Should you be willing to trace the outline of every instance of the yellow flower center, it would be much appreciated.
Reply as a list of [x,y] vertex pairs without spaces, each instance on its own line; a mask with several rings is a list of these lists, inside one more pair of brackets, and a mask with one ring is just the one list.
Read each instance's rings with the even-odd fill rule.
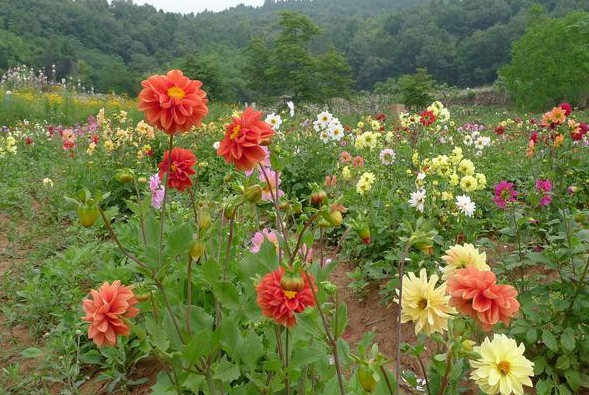
[[167,92],[168,96],[171,98],[182,99],[184,98],[186,94],[185,94],[184,90],[177,86],[172,86],[174,87],[169,88]]
[[173,164],[171,166],[171,172],[176,172],[177,170],[177,165]]
[[428,304],[428,303],[427,299],[423,298],[421,299],[420,299],[418,303],[418,307],[422,310],[425,310],[427,308]]
[[237,124],[233,129],[233,131],[231,135],[230,134],[230,139],[236,139],[239,135],[241,131],[241,125]]
[[507,361],[502,361],[497,365],[498,369],[502,375],[506,375],[509,374],[510,370],[510,363]]
[[294,291],[284,290],[284,293],[287,299],[293,299],[297,295],[297,291]]

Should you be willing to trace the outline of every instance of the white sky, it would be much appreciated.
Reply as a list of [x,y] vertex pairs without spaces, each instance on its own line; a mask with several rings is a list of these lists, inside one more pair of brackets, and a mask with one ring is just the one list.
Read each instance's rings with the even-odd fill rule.
[[219,11],[242,4],[254,6],[262,6],[265,0],[134,0],[135,3],[141,5],[146,3],[151,5],[158,9],[162,9],[168,12],[173,12],[188,13],[192,12],[197,13],[207,10],[212,11]]

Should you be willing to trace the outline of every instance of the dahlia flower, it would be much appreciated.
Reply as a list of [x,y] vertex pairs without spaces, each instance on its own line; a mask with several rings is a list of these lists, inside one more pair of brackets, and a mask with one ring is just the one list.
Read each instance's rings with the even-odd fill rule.
[[444,283],[437,287],[435,287],[438,280],[438,275],[432,275],[428,281],[426,270],[422,268],[418,279],[412,271],[403,277],[403,298],[401,304],[401,322],[404,323],[410,321],[414,322],[416,335],[423,330],[425,334],[430,335],[435,332],[442,333],[448,329],[448,319],[452,314],[456,313],[455,309],[449,305],[450,296],[446,294],[446,284]]
[[193,152],[189,150],[180,148],[173,148],[171,152],[171,162],[170,161],[170,155],[169,151],[166,151],[162,160],[158,166],[160,170],[159,175],[160,180],[164,180],[167,172],[168,174],[168,163],[172,163],[171,164],[166,187],[183,191],[188,187],[192,187],[190,176],[197,172],[192,168],[196,163],[197,159]]
[[471,244],[467,243],[463,245],[455,245],[446,250],[446,255],[442,256],[442,258],[446,264],[441,270],[443,271],[442,279],[446,281],[453,277],[457,270],[469,267],[474,267],[481,271],[489,271],[490,267],[486,263],[486,252],[481,252]]
[[155,75],[142,82],[143,89],[140,93],[138,109],[145,112],[145,116],[148,123],[159,128],[170,135],[188,131],[194,126],[200,126],[202,120],[208,113],[206,93],[201,88],[203,82],[196,80],[191,80],[183,75],[181,70],[171,70],[165,75]]
[[435,114],[431,111],[425,111],[420,114],[420,122],[423,126],[427,127],[434,123],[436,119],[436,118]]
[[396,155],[395,151],[389,148],[386,148],[381,151],[379,156],[382,164],[387,166],[392,164],[394,161],[396,157]]
[[250,248],[250,252],[257,254],[260,250],[265,240],[275,245],[278,250],[279,243],[278,245],[278,236],[273,230],[263,229],[262,232],[256,232],[251,240],[253,246]]
[[235,116],[231,123],[227,126],[225,136],[221,142],[217,151],[218,155],[223,157],[227,163],[233,163],[238,170],[251,170],[256,165],[265,159],[266,153],[262,148],[261,143],[266,142],[274,135],[274,131],[270,125],[261,119],[262,113],[248,106],[239,118]]
[[466,268],[457,270],[455,274],[448,281],[448,292],[452,297],[450,300],[450,304],[458,309],[457,310],[475,320],[479,323],[483,330],[488,331],[497,323],[501,321],[507,326],[511,318],[518,312],[520,305],[516,298],[518,294],[517,290],[513,287],[509,285],[496,285],[496,275],[491,271],[481,271],[472,266],[467,266]]
[[462,214],[463,214],[469,217],[472,217],[476,208],[476,204],[472,201],[470,197],[466,195],[456,196],[456,205]]
[[418,190],[410,193],[410,199],[408,202],[410,206],[416,208],[418,211],[423,212],[425,207],[426,192],[423,188]]
[[507,203],[511,202],[515,202],[518,192],[513,189],[514,184],[503,180],[494,186],[495,194],[493,200],[499,208],[506,209]]
[[[265,171],[265,175],[260,173],[259,177],[259,181],[263,182],[262,200],[268,201],[272,201],[272,194],[277,199],[283,196],[284,192],[279,189],[281,183],[280,174],[268,168]],[[266,176],[268,177],[266,180]]]
[[133,292],[130,287],[123,286],[118,279],[111,284],[106,282],[97,290],[91,290],[92,299],[86,299],[83,303],[83,308],[85,313],[84,320],[90,323],[88,330],[88,337],[93,340],[96,345],[100,347],[104,345],[111,346],[116,345],[118,335],[129,335],[129,328],[124,318],[131,318],[137,315],[139,311],[134,305],[138,302]]
[[470,364],[474,369],[471,374],[471,379],[475,381],[482,391],[487,394],[494,394],[509,395],[511,394],[520,395],[524,394],[523,385],[533,387],[530,377],[534,375],[534,363],[528,360],[524,355],[525,348],[523,343],[517,345],[516,341],[502,334],[495,334],[491,342],[487,337],[480,346],[476,346],[472,349],[481,356],[478,360],[470,360]]
[[301,274],[303,281],[301,288],[295,290],[287,289],[282,285],[282,280],[285,273],[285,269],[281,267],[280,268],[265,275],[256,287],[257,295],[257,302],[265,316],[273,319],[279,324],[290,328],[295,326],[296,322],[295,313],[301,313],[308,307],[314,306],[315,302],[309,281],[314,284],[314,279],[310,274],[308,280],[306,274]]

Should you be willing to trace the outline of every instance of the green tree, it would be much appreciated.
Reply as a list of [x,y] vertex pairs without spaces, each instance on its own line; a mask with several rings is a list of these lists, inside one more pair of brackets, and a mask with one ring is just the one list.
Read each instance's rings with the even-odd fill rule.
[[575,105],[582,104],[583,99],[589,94],[589,35],[589,13],[575,12],[562,18],[554,19],[536,14],[529,23],[526,33],[512,48],[512,61],[500,70],[500,75],[517,106],[523,108],[531,110],[543,110],[561,101],[565,100]]
[[405,105],[412,108],[421,108],[426,106],[431,103],[433,99],[432,94],[434,83],[432,76],[428,73],[426,69],[418,68],[415,74],[407,75],[403,75],[399,80],[399,85],[401,96]]
[[312,100],[318,96],[318,92],[314,91],[316,62],[309,50],[309,42],[320,33],[320,29],[306,16],[293,12],[281,12],[279,24],[282,30],[275,42],[270,59],[270,66],[268,74],[273,93],[278,95],[282,94],[291,95],[296,101],[305,100]]
[[253,38],[243,52],[246,60],[244,64],[243,72],[246,79],[246,86],[248,91],[246,95],[246,100],[252,100],[257,98],[266,97],[271,94],[271,89],[268,77],[268,70],[270,62],[270,51],[266,46],[263,40],[259,38]]
[[197,57],[193,55],[187,55],[180,63],[180,68],[188,78],[199,80],[203,82],[203,89],[207,94],[208,100],[221,101],[229,100],[229,95],[227,83],[221,72],[217,60],[211,56],[201,56]]

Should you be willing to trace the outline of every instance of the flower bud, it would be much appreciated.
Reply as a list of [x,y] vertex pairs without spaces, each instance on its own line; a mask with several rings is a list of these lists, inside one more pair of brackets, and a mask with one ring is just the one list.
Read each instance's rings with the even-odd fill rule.
[[147,178],[145,177],[140,177],[136,180],[140,183],[143,184],[147,183]]
[[291,206],[294,214],[298,214],[302,213],[302,206],[301,202],[297,201],[293,203],[292,202]]
[[337,286],[331,282],[329,281],[322,281],[320,284],[327,293],[327,294],[332,295],[337,291]]
[[377,382],[374,377],[372,369],[364,365],[360,365],[357,370],[357,374],[358,380],[361,386],[365,391],[369,393],[373,393],[376,389]]
[[206,248],[206,244],[204,241],[200,240],[194,240],[190,248],[189,253],[191,257],[193,260],[197,260],[203,256],[205,252]]
[[133,182],[134,178],[133,174],[129,172],[120,172],[122,173],[118,173],[116,177],[119,182],[124,183],[128,183]]
[[318,206],[322,205],[325,200],[327,197],[326,191],[320,190],[316,191],[311,194],[311,202],[313,205]]
[[81,225],[87,228],[92,227],[96,221],[98,217],[99,213],[97,207],[92,207],[84,205],[80,205],[77,210],[78,215]]
[[227,173],[224,177],[223,179],[224,183],[228,183],[228,182],[232,181],[233,177],[233,173]]
[[462,343],[462,347],[464,350],[469,352],[473,350],[473,347],[476,343],[474,341],[466,339]]
[[282,277],[281,282],[281,288],[285,291],[298,292],[304,288],[304,280],[301,274],[300,270],[293,270],[287,269]]
[[140,294],[136,295],[135,296],[138,302],[143,302],[147,301],[151,299],[151,293],[147,292],[149,293]]
[[247,187],[244,192],[244,196],[245,200],[251,203],[255,203],[261,199],[263,191],[261,186],[257,184]]
[[208,212],[203,210],[199,212],[198,217],[198,225],[199,229],[205,230],[209,228],[211,224],[211,218]]

